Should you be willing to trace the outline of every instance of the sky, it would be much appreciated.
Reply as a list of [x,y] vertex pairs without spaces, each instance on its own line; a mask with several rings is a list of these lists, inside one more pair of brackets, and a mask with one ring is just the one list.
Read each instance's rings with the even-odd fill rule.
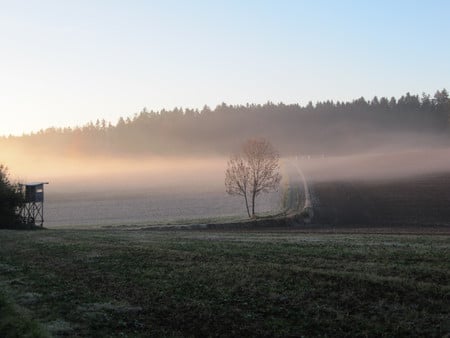
[[399,96],[407,92],[418,94],[424,92],[432,94],[439,89],[450,88],[450,1],[378,0],[293,1],[283,0],[203,0],[178,1],[170,0],[153,1],[77,0],[0,0],[0,135],[19,135],[53,126],[60,127],[80,125],[103,118],[115,124],[120,116],[132,116],[146,106],[148,110],[170,109],[176,107],[201,108],[206,104],[213,107],[223,102],[234,104],[277,102],[305,104],[309,101],[331,100],[350,100],[363,96]]

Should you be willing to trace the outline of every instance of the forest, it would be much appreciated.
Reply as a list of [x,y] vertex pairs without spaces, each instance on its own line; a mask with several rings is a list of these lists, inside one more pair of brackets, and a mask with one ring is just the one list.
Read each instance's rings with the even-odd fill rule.
[[403,146],[431,146],[448,144],[450,132],[450,101],[448,91],[444,89],[437,91],[433,96],[424,93],[420,96],[407,93],[399,98],[375,97],[369,101],[362,97],[350,102],[325,101],[304,105],[267,102],[263,104],[229,105],[223,103],[214,109],[205,106],[201,109],[191,109],[175,108],[171,110],[149,111],[145,108],[140,112],[131,117],[121,118],[114,124],[101,119],[83,126],[60,128],[53,127],[33,133],[20,136],[4,136],[0,138],[0,146],[4,149],[25,149],[35,152],[43,152],[56,156],[95,156],[100,154],[107,156],[136,156],[145,155],[168,156],[188,156],[227,155],[244,139],[255,136],[263,136],[271,140],[275,146],[283,155],[304,154],[341,154],[370,151],[374,149],[396,145]]

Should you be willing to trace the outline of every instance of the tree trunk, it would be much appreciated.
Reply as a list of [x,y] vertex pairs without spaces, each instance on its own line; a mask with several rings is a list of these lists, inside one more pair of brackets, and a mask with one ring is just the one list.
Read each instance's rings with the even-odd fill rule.
[[247,194],[245,193],[244,195],[246,208],[248,216],[249,216],[250,219],[251,217],[249,209]]
[[254,191],[252,194],[252,214],[251,218],[255,218],[255,202],[256,194]]

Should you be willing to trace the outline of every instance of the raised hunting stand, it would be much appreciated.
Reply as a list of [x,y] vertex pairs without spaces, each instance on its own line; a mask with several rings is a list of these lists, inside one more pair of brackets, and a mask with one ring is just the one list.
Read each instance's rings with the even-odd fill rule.
[[44,184],[48,184],[48,182],[35,182],[35,183],[22,184],[22,190],[24,193],[24,203],[20,211],[20,214],[24,223],[30,225],[38,225],[42,227],[44,222]]

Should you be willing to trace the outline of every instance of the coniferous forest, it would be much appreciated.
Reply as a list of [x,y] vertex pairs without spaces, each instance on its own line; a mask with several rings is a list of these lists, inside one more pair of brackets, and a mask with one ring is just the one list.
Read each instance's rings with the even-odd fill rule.
[[283,155],[303,153],[312,154],[336,154],[358,152],[396,144],[407,146],[425,146],[448,143],[450,132],[450,101],[447,89],[439,90],[433,95],[426,94],[414,95],[407,93],[399,98],[375,97],[369,101],[362,97],[350,102],[337,102],[329,101],[313,103],[309,102],[306,106],[268,102],[264,104],[230,105],[223,103],[212,109],[205,105],[202,109],[191,109],[175,108],[171,110],[149,111],[145,108],[132,117],[121,118],[114,124],[101,119],[83,126],[62,128],[50,128],[34,133],[21,136],[12,136],[0,138],[0,145],[49,152],[54,155],[119,155],[135,156],[142,155],[183,156],[226,155],[240,143],[242,139],[255,136],[262,136],[270,138]]

